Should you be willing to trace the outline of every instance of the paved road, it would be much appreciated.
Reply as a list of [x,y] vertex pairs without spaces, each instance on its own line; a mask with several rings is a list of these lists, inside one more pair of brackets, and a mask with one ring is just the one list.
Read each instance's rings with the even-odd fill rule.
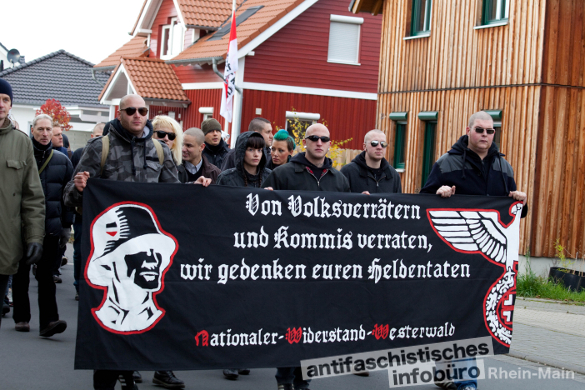
[[[69,327],[64,333],[45,340],[38,336],[38,311],[36,307],[36,282],[32,281],[30,294],[33,312],[30,334],[16,332],[10,314],[3,318],[0,334],[1,347],[0,352],[1,373],[0,390],[35,390],[92,389],[92,371],[73,371],[75,340],[77,329],[77,303],[74,299],[75,292],[72,283],[73,265],[68,263],[63,270],[63,284],[57,285],[57,295],[61,319],[67,320]],[[585,354],[585,335],[579,333],[585,318],[585,308],[556,305],[539,307],[544,303],[519,302],[512,350],[532,358],[540,354],[544,357],[555,357],[564,365],[564,360],[573,359],[582,366]],[[549,379],[539,377],[539,373],[546,376],[548,367],[528,361],[506,356],[485,359],[488,378],[479,382],[479,389],[507,390],[511,389],[524,390],[540,389],[555,390],[585,390],[585,376],[577,374],[573,379],[553,379],[554,374],[565,375],[563,371],[552,367]],[[256,369],[248,376],[241,376],[237,382],[225,380],[220,370],[177,372],[178,376],[186,382],[188,389],[208,389],[235,390],[276,389],[273,369]],[[367,389],[380,390],[389,388],[388,371],[376,371],[366,378],[352,375],[313,381],[311,386],[313,390],[354,389]],[[161,389],[151,384],[152,372],[142,372],[145,382],[139,385],[140,389]],[[546,327],[559,326],[558,320],[569,334],[551,330]],[[422,385],[408,389],[438,390],[434,385]],[[527,379],[510,379],[519,372]],[[568,325],[573,318],[569,316],[578,316],[573,326]],[[508,379],[496,379],[504,374],[508,375]],[[67,254],[72,258],[70,247]],[[541,323],[542,327],[534,326]]]

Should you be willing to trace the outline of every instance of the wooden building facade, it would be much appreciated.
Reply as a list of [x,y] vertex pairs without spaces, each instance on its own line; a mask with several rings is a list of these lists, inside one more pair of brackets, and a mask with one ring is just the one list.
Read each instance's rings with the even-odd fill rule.
[[496,141],[514,169],[518,189],[527,193],[530,212],[521,224],[521,252],[534,256],[555,257],[554,243],[557,239],[572,255],[582,258],[585,251],[585,51],[584,5],[582,0],[353,0],[349,8],[354,12],[381,13],[383,17],[378,94],[377,127],[389,134],[388,160],[401,168],[402,183],[404,192],[418,192],[425,180],[429,165],[448,150],[466,130],[468,118],[476,111],[485,110],[491,114],[497,127]]

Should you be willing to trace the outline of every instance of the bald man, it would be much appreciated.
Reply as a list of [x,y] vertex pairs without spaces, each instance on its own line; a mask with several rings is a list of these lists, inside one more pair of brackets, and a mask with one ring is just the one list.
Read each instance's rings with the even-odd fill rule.
[[263,184],[263,187],[278,190],[286,190],[323,191],[346,192],[350,191],[349,184],[345,176],[332,166],[332,160],[326,156],[331,145],[330,133],[327,127],[322,124],[313,124],[307,128],[303,143],[306,149],[305,153],[299,153],[291,158],[290,162],[282,165],[278,167],[271,173]]
[[[83,192],[90,177],[110,180],[149,183],[165,182],[170,183],[180,183],[177,174],[177,169],[171,155],[170,150],[164,143],[160,143],[163,155],[163,163],[159,162],[159,153],[153,142],[160,142],[152,139],[153,127],[148,118],[148,109],[143,98],[137,95],[127,95],[120,100],[120,110],[117,118],[108,123],[109,131],[107,135],[90,139],[73,174],[73,178],[67,185],[64,192],[64,199],[67,206],[73,207],[82,206]],[[127,388],[133,388],[134,380],[132,371],[107,370],[95,370],[94,375],[94,388],[114,390],[119,374],[124,376]],[[109,138],[109,150],[104,166],[101,165],[103,138]]]
[[[321,124],[314,124],[307,128],[303,142],[307,152],[297,154],[291,158],[289,162],[275,168],[263,183],[263,187],[273,190],[319,191],[350,192],[349,184],[345,176],[332,166],[332,160],[326,156],[331,145],[330,133],[327,127]],[[303,380],[300,367],[279,367],[275,376],[279,389],[287,390],[298,389],[308,389],[308,381]]]
[[379,130],[375,129],[368,132],[364,137],[363,152],[354,158],[352,162],[344,166],[341,171],[348,179],[350,186],[351,192],[363,193],[368,195],[374,193],[401,193],[401,183],[399,174],[389,163],[385,158],[388,144],[385,133]]

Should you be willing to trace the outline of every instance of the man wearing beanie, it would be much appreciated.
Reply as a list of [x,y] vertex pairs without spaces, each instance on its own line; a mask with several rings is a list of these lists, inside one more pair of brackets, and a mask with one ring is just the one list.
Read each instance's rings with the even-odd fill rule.
[[0,226],[0,293],[4,296],[9,276],[17,272],[20,259],[31,265],[40,260],[42,253],[42,244],[45,233],[45,215],[44,196],[34,156],[32,143],[26,134],[15,129],[8,117],[9,112],[12,106],[13,94],[10,84],[4,80],[0,79],[0,180],[3,184],[0,188],[0,213],[5,221],[11,221]]
[[205,146],[203,153],[209,162],[210,163],[221,169],[224,160],[229,151],[229,147],[228,146],[221,136],[222,129],[220,123],[215,119],[211,118],[203,121],[201,128],[205,136]]

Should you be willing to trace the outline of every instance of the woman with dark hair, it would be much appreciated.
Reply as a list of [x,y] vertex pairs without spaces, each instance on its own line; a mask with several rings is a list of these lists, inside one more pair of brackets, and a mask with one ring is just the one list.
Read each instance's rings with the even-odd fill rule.
[[216,181],[218,185],[253,187],[261,188],[261,184],[272,171],[266,167],[266,158],[263,152],[265,145],[265,141],[261,134],[253,132],[244,132],[237,138],[235,157],[236,167],[227,170],[221,173]]
[[[267,159],[264,153],[265,143],[264,137],[259,133],[248,131],[240,135],[237,140],[235,150],[235,161],[236,167],[225,170],[219,176],[217,180],[218,185],[242,187],[254,187],[261,188],[262,183],[272,171],[266,167]],[[240,374],[245,375],[249,375],[250,369],[242,369],[232,368],[223,370],[224,377],[230,380],[236,380]]]
[[273,169],[279,166],[287,163],[290,159],[293,153],[296,146],[295,142],[293,137],[289,135],[288,131],[282,129],[277,132],[274,136],[271,151],[271,160],[268,165],[269,169]]

